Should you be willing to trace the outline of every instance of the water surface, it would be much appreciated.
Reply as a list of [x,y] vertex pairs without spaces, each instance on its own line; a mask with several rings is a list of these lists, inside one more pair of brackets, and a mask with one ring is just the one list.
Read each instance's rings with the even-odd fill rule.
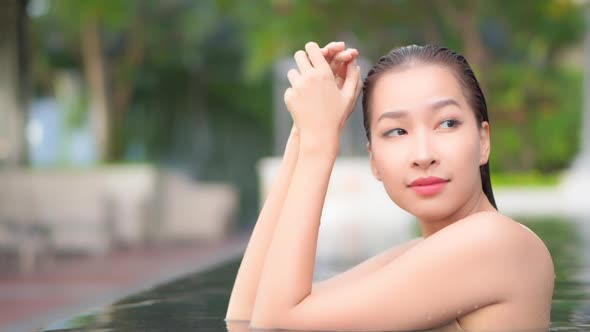
[[[44,331],[143,331],[147,332],[166,331],[186,331],[223,332],[228,330],[224,317],[231,290],[240,260],[237,259],[203,273],[192,275],[125,298],[106,307],[74,317],[51,327]],[[551,252],[554,262],[556,273],[555,287],[551,315],[551,331],[590,331],[590,260],[588,256],[590,252],[590,218],[583,220],[575,220],[559,218],[533,219],[516,218],[541,237]],[[340,262],[332,265],[328,264],[318,268],[317,274],[328,276],[347,268]],[[238,323],[229,326],[231,332],[247,332],[247,323]]]

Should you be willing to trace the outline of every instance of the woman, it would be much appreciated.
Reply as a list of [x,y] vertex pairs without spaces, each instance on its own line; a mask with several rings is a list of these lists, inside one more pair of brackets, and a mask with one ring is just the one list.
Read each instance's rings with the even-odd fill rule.
[[[343,43],[331,43],[323,49],[311,42],[295,54],[298,69],[289,71],[288,76],[291,86],[285,93],[285,101],[294,121],[294,128],[288,141],[279,174],[261,212],[240,267],[229,304],[226,322],[249,321],[252,328],[278,328],[300,330],[344,330],[381,331],[416,330],[443,327],[470,330],[510,331],[548,328],[554,280],[553,260],[543,242],[532,231],[496,211],[489,175],[490,132],[485,99],[473,72],[463,57],[447,49],[433,46],[410,46],[396,49],[381,58],[368,74],[363,87],[363,112],[372,172],[395,203],[417,217],[423,236],[392,248],[331,279],[312,284],[313,271],[320,217],[330,175],[338,150],[339,135],[360,93],[360,69],[355,65],[356,50],[345,50]],[[345,62],[345,70],[338,66],[338,60]]]

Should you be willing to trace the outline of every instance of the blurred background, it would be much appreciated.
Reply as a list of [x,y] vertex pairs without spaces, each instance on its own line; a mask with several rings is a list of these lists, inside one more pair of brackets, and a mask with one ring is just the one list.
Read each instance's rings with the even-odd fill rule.
[[[590,57],[590,5],[585,0],[489,1],[446,0],[432,1],[305,1],[283,0],[254,1],[210,0],[0,0],[0,327],[45,315],[62,305],[78,308],[106,289],[119,295],[167,269],[185,273],[194,262],[226,252],[240,253],[256,220],[259,207],[269,187],[291,125],[281,97],[287,85],[285,73],[293,63],[291,55],[311,39],[322,45],[338,39],[359,50],[365,72],[381,56],[396,46],[431,43],[447,46],[464,54],[476,72],[487,98],[492,130],[492,178],[501,211],[515,215],[586,215],[589,202],[581,190],[590,173],[590,108],[588,100]],[[352,240],[371,218],[379,219],[365,240],[369,241],[384,229],[398,235],[377,239],[384,247],[414,235],[414,226],[391,226],[402,215],[369,174],[360,112],[355,112],[343,137],[342,151],[331,184],[332,199],[326,202],[327,231],[319,254],[344,251],[334,243]],[[348,216],[348,233],[330,237],[330,229],[342,231],[342,217]],[[346,251],[359,255],[348,243]],[[112,277],[101,277],[107,269]]]

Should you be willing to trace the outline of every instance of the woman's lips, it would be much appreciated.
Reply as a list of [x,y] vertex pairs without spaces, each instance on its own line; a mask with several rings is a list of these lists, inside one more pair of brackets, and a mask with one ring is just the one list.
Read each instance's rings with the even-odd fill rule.
[[425,178],[420,178],[413,181],[409,186],[420,195],[429,196],[434,195],[440,192],[446,185],[449,180],[444,179],[436,177],[429,177]]

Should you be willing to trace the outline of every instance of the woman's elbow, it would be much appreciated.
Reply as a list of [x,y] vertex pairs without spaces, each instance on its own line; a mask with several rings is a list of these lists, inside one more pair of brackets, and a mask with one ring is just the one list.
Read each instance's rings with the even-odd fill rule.
[[250,323],[250,329],[281,329],[285,327],[281,324],[280,315],[266,312],[262,313],[254,311]]
[[242,309],[244,310],[239,310],[235,308],[229,307],[226,313],[225,320],[226,321],[237,321],[239,322],[250,321],[252,316],[252,310]]

